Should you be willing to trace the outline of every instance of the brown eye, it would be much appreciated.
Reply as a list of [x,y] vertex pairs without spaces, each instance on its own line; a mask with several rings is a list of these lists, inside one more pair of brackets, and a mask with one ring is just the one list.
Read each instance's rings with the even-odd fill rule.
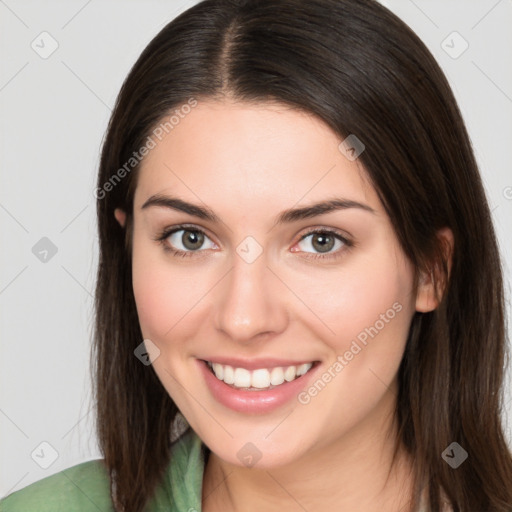
[[317,251],[322,252],[329,252],[333,248],[335,243],[335,239],[332,235],[328,235],[319,233],[312,234],[312,245]]
[[183,233],[181,237],[181,241],[184,247],[190,250],[195,250],[199,249],[202,245],[204,241],[204,235],[196,231],[184,230],[183,229]]
[[[180,228],[182,229],[177,229],[169,233],[165,236],[165,241],[175,250],[179,252],[199,252],[199,250],[204,249],[214,248],[215,246],[211,240],[207,237],[205,233],[199,230],[190,228]],[[203,247],[206,243],[207,247]]]
[[333,255],[345,246],[349,246],[351,245],[349,241],[337,233],[332,231],[324,230],[318,230],[305,234],[298,243],[300,250],[307,253],[317,253],[321,255],[325,254],[327,256]]

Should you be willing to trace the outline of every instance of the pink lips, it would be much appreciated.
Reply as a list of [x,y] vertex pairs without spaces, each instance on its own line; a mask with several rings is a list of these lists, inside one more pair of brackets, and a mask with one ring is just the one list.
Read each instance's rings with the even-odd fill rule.
[[[200,371],[213,397],[221,404],[235,411],[248,414],[261,414],[270,412],[291,401],[296,400],[298,395],[306,386],[321,365],[316,364],[305,374],[290,382],[286,382],[271,389],[258,391],[249,391],[235,388],[218,379],[212,372],[205,361],[197,359]],[[225,358],[221,360],[214,358],[208,361],[231,365],[235,367],[241,367],[250,370],[261,368],[272,368],[278,366],[289,366],[303,364],[299,362],[271,359],[264,359],[247,361]]]

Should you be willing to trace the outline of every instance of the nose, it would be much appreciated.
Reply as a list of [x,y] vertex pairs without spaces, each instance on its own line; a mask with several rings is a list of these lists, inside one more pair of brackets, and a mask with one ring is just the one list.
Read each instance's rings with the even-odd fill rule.
[[288,323],[288,314],[286,302],[286,288],[276,275],[275,270],[269,268],[264,252],[260,257],[251,263],[245,261],[235,253],[231,270],[217,287],[217,294],[215,302],[215,324],[216,328],[234,341],[240,343],[248,344],[274,336],[284,331]]

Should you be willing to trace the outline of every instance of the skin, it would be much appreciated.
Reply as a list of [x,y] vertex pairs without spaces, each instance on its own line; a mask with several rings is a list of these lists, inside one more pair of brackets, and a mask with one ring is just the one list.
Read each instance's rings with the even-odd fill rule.
[[[198,435],[211,450],[203,481],[203,511],[323,511],[328,510],[405,511],[411,496],[411,462],[403,452],[389,474],[393,444],[397,372],[402,357],[411,320],[416,311],[429,311],[438,306],[430,277],[422,276],[417,293],[413,293],[413,268],[400,247],[388,217],[358,160],[350,161],[337,149],[341,139],[320,119],[280,104],[250,104],[226,100],[201,102],[143,159],[134,199],[133,286],[142,333],[161,350],[152,365],[162,383]],[[235,412],[215,401],[199,371],[196,359],[224,355],[243,358],[273,357],[321,362],[320,375],[348,350],[358,334],[374,324],[396,302],[402,308],[324,388],[305,405],[293,400],[273,412],[258,415]],[[203,247],[187,258],[173,256],[154,240],[164,229],[186,222],[207,232]],[[369,205],[375,213],[353,207],[278,226],[272,221],[281,211],[335,197],[341,197]],[[155,193],[169,194],[212,209],[223,222],[216,223],[162,207],[140,208]],[[352,248],[338,242],[326,260],[307,258],[320,253],[312,243],[314,235],[299,241],[309,228],[338,229],[355,244]],[[252,236],[264,251],[253,263],[246,263],[235,250],[247,236]],[[249,441],[263,454],[254,468],[245,467],[236,454]],[[184,251],[181,232],[166,242]],[[115,216],[122,226],[126,220],[124,212],[116,209]],[[451,241],[448,229],[439,234]]]

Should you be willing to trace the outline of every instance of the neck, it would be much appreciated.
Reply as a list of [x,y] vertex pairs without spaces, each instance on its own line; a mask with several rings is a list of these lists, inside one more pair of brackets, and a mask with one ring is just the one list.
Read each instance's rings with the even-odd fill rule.
[[348,432],[328,445],[309,450],[307,454],[288,465],[266,469],[240,467],[227,463],[211,451],[205,470],[203,482],[203,512],[255,512],[259,511],[274,512],[285,510],[306,510],[311,512],[330,510],[345,511],[364,510],[368,512],[409,512],[413,489],[412,462],[403,449],[399,449],[395,464],[392,464],[396,426],[394,419],[395,391],[391,388],[377,408],[367,417]]

